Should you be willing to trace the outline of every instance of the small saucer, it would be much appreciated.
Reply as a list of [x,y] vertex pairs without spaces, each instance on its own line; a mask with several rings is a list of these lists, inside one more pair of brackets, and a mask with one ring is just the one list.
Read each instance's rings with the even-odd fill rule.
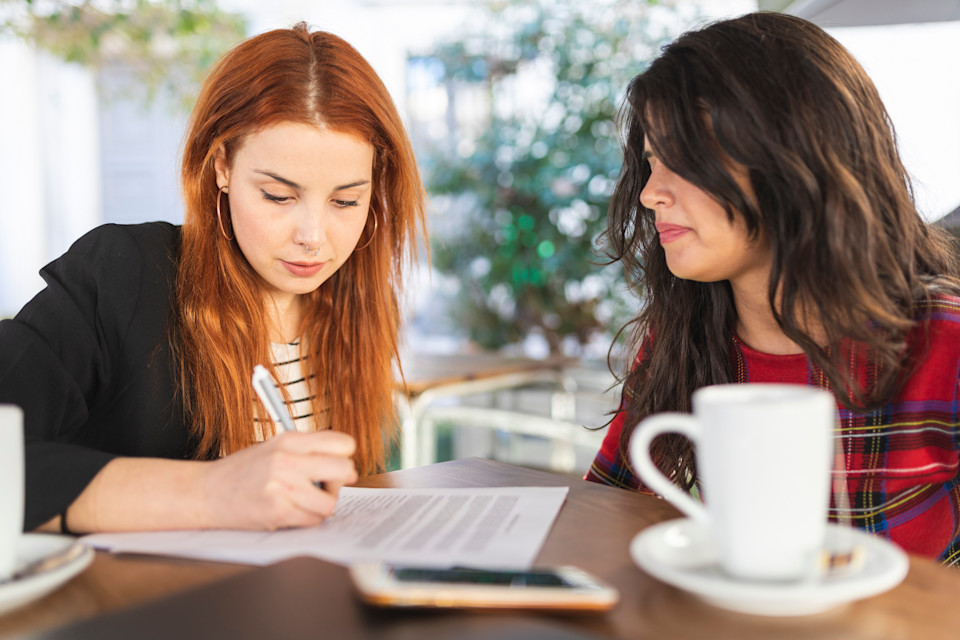
[[[0,614],[40,598],[66,582],[86,568],[95,556],[91,548],[85,547],[84,551],[66,563],[51,569],[38,572],[0,584]],[[18,542],[16,567],[20,568],[32,562],[63,551],[75,544],[77,540],[73,537],[51,534],[39,534],[27,533],[22,535]]]
[[842,604],[884,592],[899,584],[907,574],[909,562],[905,553],[892,542],[856,529],[829,524],[827,548],[842,534],[847,539],[852,538],[852,544],[863,549],[863,563],[859,570],[786,583],[756,582],[737,580],[724,574],[718,565],[713,547],[702,527],[689,519],[679,519],[656,524],[642,531],[634,538],[630,546],[630,553],[635,563],[648,573],[664,582],[694,594],[713,605],[728,610],[763,616],[799,616],[822,612]]

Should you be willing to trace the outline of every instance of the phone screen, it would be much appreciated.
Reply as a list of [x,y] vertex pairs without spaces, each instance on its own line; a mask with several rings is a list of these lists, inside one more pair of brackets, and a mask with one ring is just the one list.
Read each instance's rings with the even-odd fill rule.
[[443,568],[403,565],[394,566],[374,562],[353,564],[350,568],[351,577],[365,602],[381,606],[426,607],[526,608],[552,610],[600,611],[609,610],[619,600],[616,589],[579,569],[567,566],[539,567],[528,570],[495,570],[464,567]]
[[397,567],[392,570],[393,579],[402,582],[417,582],[509,586],[522,587],[534,586],[538,587],[571,588],[576,587],[550,570],[504,571],[469,569],[462,568],[444,569]]

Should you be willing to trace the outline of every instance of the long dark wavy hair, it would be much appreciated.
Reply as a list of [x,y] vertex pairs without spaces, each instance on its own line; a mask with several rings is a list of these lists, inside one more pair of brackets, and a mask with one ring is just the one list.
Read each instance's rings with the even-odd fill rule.
[[[916,306],[941,291],[958,291],[956,258],[947,235],[923,222],[916,208],[909,178],[899,156],[892,124],[873,83],[851,54],[819,27],[790,15],[760,12],[721,22],[682,35],[630,83],[620,116],[625,160],[611,203],[604,245],[608,256],[622,262],[630,284],[645,298],[641,312],[626,328],[642,354],[625,377],[621,410],[626,412],[620,450],[624,451],[638,420],[661,411],[690,411],[692,393],[702,386],[736,381],[731,358],[737,315],[729,283],[682,280],[670,273],[656,232],[654,212],[641,206],[640,194],[651,174],[643,155],[645,137],[652,138],[659,160],[680,176],[714,197],[731,217],[742,216],[752,237],[766,236],[773,250],[768,299],[781,328],[822,372],[840,402],[853,409],[870,409],[893,397],[908,373],[907,333],[914,327]],[[655,440],[651,453],[664,472],[685,489],[695,483],[696,469],[690,442],[677,434]],[[870,388],[862,387],[844,357],[849,340],[864,345],[878,373]],[[731,160],[747,169],[754,196],[745,195],[728,170]],[[806,331],[804,319],[816,318],[824,334],[818,342]]]

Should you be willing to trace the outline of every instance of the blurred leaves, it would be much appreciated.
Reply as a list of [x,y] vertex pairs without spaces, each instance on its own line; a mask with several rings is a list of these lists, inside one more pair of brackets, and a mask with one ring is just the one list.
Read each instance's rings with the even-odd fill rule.
[[228,48],[244,37],[246,25],[243,17],[218,9],[215,0],[108,0],[73,2],[65,0],[0,0],[0,30],[12,33],[66,61],[98,69],[117,67],[130,74],[145,91],[144,97],[149,99],[159,90],[169,91],[180,106],[188,107],[203,74],[213,61]]
[[597,332],[618,327],[630,312],[619,267],[604,265],[595,243],[605,226],[608,201],[619,172],[622,159],[615,117],[627,83],[673,34],[655,14],[672,16],[672,3],[605,0],[587,3],[571,0],[487,2],[464,35],[440,47],[424,60],[448,94],[448,120],[460,110],[486,114],[478,122],[456,125],[452,135],[437,140],[421,158],[441,223],[433,243],[434,267],[462,282],[454,314],[473,340],[489,349],[521,342],[532,332],[543,335],[552,353],[575,352]]

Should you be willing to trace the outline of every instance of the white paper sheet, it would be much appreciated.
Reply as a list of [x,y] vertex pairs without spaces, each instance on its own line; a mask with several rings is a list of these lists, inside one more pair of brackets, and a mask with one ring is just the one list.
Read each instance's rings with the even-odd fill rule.
[[341,490],[335,515],[317,527],[266,532],[203,530],[94,534],[82,538],[86,543],[97,548],[119,553],[156,554],[263,565],[300,555],[308,555],[344,565],[360,561],[382,561],[398,564],[433,566],[509,567],[526,568],[532,565],[566,497],[567,487],[517,487],[450,489],[381,489],[348,487]]

